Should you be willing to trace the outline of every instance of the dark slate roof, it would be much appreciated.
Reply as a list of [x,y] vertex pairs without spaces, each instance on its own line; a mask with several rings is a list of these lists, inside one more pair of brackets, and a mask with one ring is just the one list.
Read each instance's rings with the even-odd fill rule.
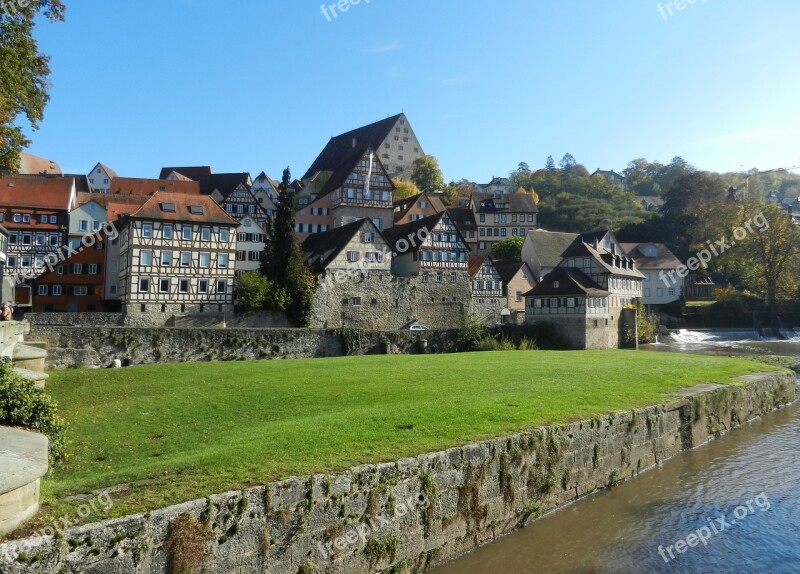
[[[681,261],[663,244],[657,243],[620,243],[620,245],[627,255],[635,261],[638,269],[674,269],[681,265]],[[656,248],[656,256],[646,256],[643,249],[647,246],[652,246]]]
[[353,238],[366,225],[371,226],[377,235],[383,237],[380,232],[370,219],[366,218],[325,232],[312,234],[300,245],[305,254],[307,264],[315,273],[321,273],[325,270],[332,260],[336,258]]
[[192,166],[188,167],[163,167],[158,179],[166,179],[169,175],[173,171],[194,181],[199,181],[201,177],[212,174],[212,169],[208,166]]
[[[587,241],[582,241],[580,235],[565,252],[563,257],[591,257],[608,272],[616,275],[620,275],[638,278],[644,278],[643,274],[639,271],[632,268],[626,269],[619,266],[612,265],[612,262],[628,261],[633,268],[634,260],[623,253],[614,254],[601,247],[595,249],[594,245]],[[588,236],[592,234],[584,234]]]
[[304,175],[303,180],[310,178],[316,173],[322,171],[335,171],[342,163],[345,157],[349,156],[354,148],[352,140],[356,142],[355,149],[362,151],[368,148],[375,150],[379,149],[403,114],[399,114],[380,121],[350,131],[331,138],[323,150]]
[[446,212],[441,212],[428,217],[384,230],[383,234],[389,245],[397,253],[396,245],[401,240],[406,240],[409,244],[409,248],[404,252],[413,252],[418,251],[421,246],[422,241],[409,241],[410,237],[419,238],[419,232],[423,229],[427,230],[427,234],[432,234],[433,230]]
[[[369,148],[358,148],[352,149],[342,157],[340,162],[331,169],[332,173],[320,191],[317,197],[322,197],[342,186],[347,179],[355,170],[364,155],[369,153],[373,149]],[[381,165],[378,159],[377,154],[374,154],[374,160]]]
[[248,173],[224,173],[222,174],[211,174],[201,177],[199,181],[200,185],[200,193],[203,195],[211,195],[215,190],[219,190],[224,200],[241,184],[248,186],[250,177]]
[[[610,293],[605,290],[598,284],[580,270],[576,268],[559,267],[542,279],[540,283],[530,291],[524,295],[525,297],[542,296],[564,296],[577,295],[600,296],[606,296]],[[558,281],[558,287],[554,286]]]
[[572,233],[549,232],[544,230],[536,230],[528,233],[527,237],[531,239],[535,251],[538,257],[541,266],[547,268],[552,268],[557,266],[561,261],[564,253],[579,235]]
[[478,229],[474,211],[468,207],[448,207],[446,210],[454,224],[461,232],[470,231],[477,231]]
[[[538,213],[538,207],[532,196],[528,194],[506,194],[502,199],[491,195],[481,197],[482,194],[476,194],[476,211],[479,213]],[[507,206],[500,207],[504,202]]]
[[512,280],[515,275],[527,264],[521,261],[499,260],[492,260],[495,267],[505,283],[507,283]]

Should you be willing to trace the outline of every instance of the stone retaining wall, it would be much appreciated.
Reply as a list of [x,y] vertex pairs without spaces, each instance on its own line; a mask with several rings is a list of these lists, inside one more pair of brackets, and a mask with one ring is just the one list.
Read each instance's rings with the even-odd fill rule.
[[[69,327],[34,324],[31,329],[31,338],[48,343],[47,369],[59,369],[77,367],[107,367],[115,357],[123,358],[127,352],[131,352],[137,364],[184,362],[219,360],[227,361],[296,358],[316,358],[346,355],[342,338],[334,331],[299,329],[237,329],[89,327]],[[433,331],[423,332],[394,331],[390,332],[364,332],[360,346],[349,354],[375,354],[384,352],[382,341],[388,341],[393,354],[410,354],[421,352],[420,340],[427,340],[426,351],[443,352],[450,349],[457,335],[454,331]]]
[[[541,514],[636,475],[666,459],[796,399],[795,376],[787,372],[748,376],[744,387],[703,386],[656,406],[522,433],[383,464],[361,466],[339,474],[296,478],[242,491],[218,495],[149,513],[71,529],[60,539],[45,537],[0,546],[0,569],[6,574],[89,572],[99,574],[168,573],[174,556],[165,546],[176,518],[187,513],[209,528],[205,536],[211,554],[198,562],[207,574],[238,572],[275,574],[318,573],[418,572],[447,561],[527,524]],[[25,552],[25,563],[16,559],[20,550]]]

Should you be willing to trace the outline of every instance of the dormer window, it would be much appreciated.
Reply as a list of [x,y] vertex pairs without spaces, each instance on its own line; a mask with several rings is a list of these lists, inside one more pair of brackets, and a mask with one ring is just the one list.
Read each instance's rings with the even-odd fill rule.
[[560,287],[560,282],[558,281],[554,281],[553,283],[553,287],[557,289],[558,288]]
[[162,202],[160,205],[162,212],[173,213],[177,212],[176,211],[176,206],[174,202]]
[[195,215],[202,215],[203,213],[203,207],[198,205],[189,205],[188,208],[189,213]]

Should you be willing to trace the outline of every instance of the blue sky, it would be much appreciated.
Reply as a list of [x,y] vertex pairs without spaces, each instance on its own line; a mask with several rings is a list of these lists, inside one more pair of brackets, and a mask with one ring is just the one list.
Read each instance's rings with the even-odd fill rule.
[[640,157],[667,162],[677,154],[700,168],[723,171],[754,167],[765,169],[800,165],[800,117],[798,111],[800,44],[797,39],[800,4],[795,0],[699,0],[680,9],[650,0],[543,2],[536,0],[363,0],[335,17],[322,15],[320,0],[69,0],[66,24],[41,23],[36,32],[43,51],[52,55],[52,99],[29,151],[58,161],[65,171],[85,173],[99,160],[126,176],[155,177],[164,165],[211,165],[216,172],[265,170],[275,178],[287,164],[299,178],[332,135],[405,111],[426,152],[438,157],[446,179],[488,180],[494,175],[505,175],[522,160],[536,168],[568,151],[589,169],[623,169],[629,160]]

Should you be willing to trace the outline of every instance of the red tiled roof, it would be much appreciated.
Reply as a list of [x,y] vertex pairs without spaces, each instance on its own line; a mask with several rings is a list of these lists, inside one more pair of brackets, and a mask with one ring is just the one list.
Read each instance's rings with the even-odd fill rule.
[[72,194],[74,181],[72,178],[35,178],[13,177],[11,178],[0,178],[0,206],[7,207],[16,207],[33,209],[38,208],[60,210],[70,210],[70,201],[74,199]]
[[178,181],[159,179],[155,180],[151,179],[117,178],[113,178],[109,194],[149,196],[157,192],[163,191],[173,193],[199,195],[200,191],[199,183],[195,181]]
[[[238,226],[237,221],[232,218],[212,199],[208,196],[163,192],[157,192],[144,203],[138,210],[131,214],[131,218],[144,219],[166,220],[184,222],[213,223],[227,225]],[[171,202],[175,207],[175,211],[164,211],[162,205]],[[198,206],[202,208],[202,213],[190,213],[190,206]]]
[[20,155],[20,162],[19,175],[38,175],[42,174],[55,175],[62,175],[62,170],[55,161],[44,158],[23,152]]

